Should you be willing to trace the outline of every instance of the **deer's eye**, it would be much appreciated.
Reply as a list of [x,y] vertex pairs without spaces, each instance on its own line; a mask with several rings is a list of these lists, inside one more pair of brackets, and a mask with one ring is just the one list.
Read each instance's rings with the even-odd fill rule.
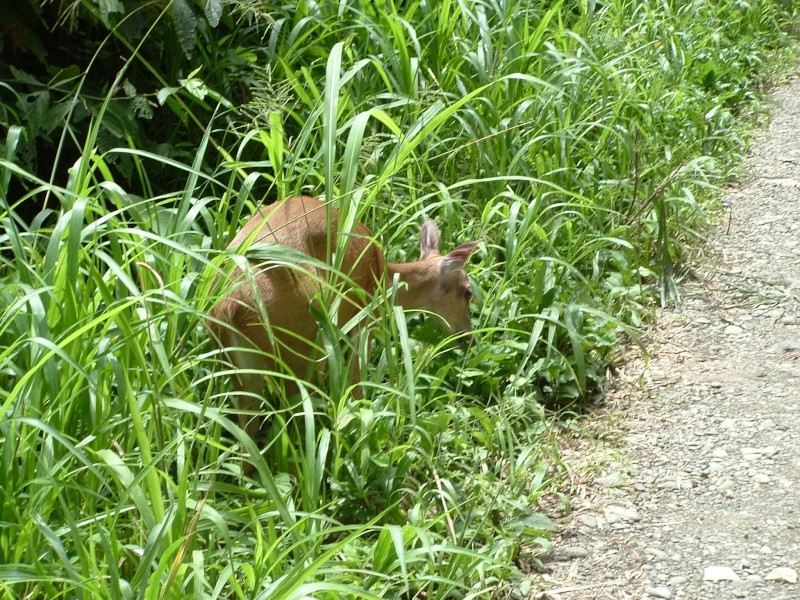
[[468,301],[472,299],[473,295],[473,293],[471,289],[468,288],[464,290],[464,295],[466,300]]

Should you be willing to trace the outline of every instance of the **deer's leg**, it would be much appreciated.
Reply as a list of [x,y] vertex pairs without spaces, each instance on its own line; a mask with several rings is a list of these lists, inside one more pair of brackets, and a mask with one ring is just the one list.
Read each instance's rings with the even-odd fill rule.
[[257,414],[262,410],[264,402],[265,380],[262,372],[264,368],[264,362],[255,351],[244,348],[230,350],[231,362],[236,369],[235,380],[238,393],[236,399],[236,404],[239,411],[238,418],[240,425],[254,441],[261,428],[261,422],[264,416]]
[[[362,329],[360,326],[352,335],[352,342],[354,351],[351,360],[349,378],[350,383],[353,385],[352,397],[359,400],[363,395],[362,379],[361,375],[362,359],[362,354],[359,350],[359,341],[361,338]],[[369,332],[364,335],[365,350],[363,354],[364,365],[369,363],[371,351],[370,339]]]

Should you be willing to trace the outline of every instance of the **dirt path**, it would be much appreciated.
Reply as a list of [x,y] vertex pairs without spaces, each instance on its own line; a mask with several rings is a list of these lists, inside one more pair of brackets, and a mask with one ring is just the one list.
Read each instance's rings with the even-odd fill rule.
[[725,195],[733,217],[714,233],[708,259],[700,267],[698,280],[682,286],[683,310],[660,312],[648,366],[637,360],[625,367],[610,398],[610,415],[621,415],[621,422],[609,421],[609,413],[588,424],[594,430],[624,428],[623,443],[600,445],[596,441],[575,449],[563,458],[585,475],[588,465],[602,463],[579,487],[582,493],[556,544],[556,558],[546,563],[549,591],[539,595],[540,599],[642,599],[646,598],[800,600],[800,389],[800,79],[775,91],[772,124],[755,139],[748,163],[749,176]]

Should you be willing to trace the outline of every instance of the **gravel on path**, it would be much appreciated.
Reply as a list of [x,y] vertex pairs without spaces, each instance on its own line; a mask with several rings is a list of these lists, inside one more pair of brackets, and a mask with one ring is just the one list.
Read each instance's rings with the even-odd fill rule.
[[555,553],[545,564],[548,591],[537,594],[539,599],[567,600],[584,599],[800,600],[800,310],[800,78],[775,91],[772,124],[755,139],[747,161],[748,177],[726,191],[724,201],[731,213],[709,242],[711,259],[699,267],[697,279],[682,285],[683,308],[660,311],[647,364],[636,358],[622,370],[609,396],[611,412],[623,410],[624,440],[612,458],[597,466],[597,448],[584,447],[568,450],[563,458],[578,473],[597,471],[578,487],[580,495],[555,544]]

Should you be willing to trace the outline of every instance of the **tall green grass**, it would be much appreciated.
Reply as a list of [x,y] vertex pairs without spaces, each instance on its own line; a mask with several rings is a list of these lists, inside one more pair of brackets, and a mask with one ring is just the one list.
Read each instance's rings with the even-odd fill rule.
[[[0,163],[0,593],[1,597],[168,598],[430,597],[456,598],[524,595],[530,585],[519,565],[532,564],[553,525],[538,506],[544,493],[563,498],[562,466],[551,433],[560,426],[546,407],[569,407],[601,391],[606,365],[621,335],[632,333],[658,299],[674,297],[673,276],[713,210],[713,186],[723,180],[743,149],[741,122],[786,46],[795,5],[781,2],[614,2],[546,3],[446,0],[439,2],[297,2],[278,8],[239,2],[239,28],[269,26],[250,55],[263,69],[247,107],[220,105],[188,163],[133,147],[94,151],[103,112],[63,187],[18,166],[25,131],[9,126]],[[422,218],[436,217],[448,245],[480,237],[484,243],[469,267],[477,292],[476,343],[465,351],[434,335],[425,319],[406,316],[378,298],[368,315],[375,342],[361,399],[353,394],[347,361],[367,356],[367,334],[352,341],[320,313],[327,378],[302,384],[300,395],[286,398],[274,373],[263,412],[269,423],[267,439],[259,446],[238,427],[225,355],[210,343],[203,319],[219,295],[213,279],[231,263],[225,245],[263,197],[274,199],[304,192],[322,196],[341,211],[348,227],[360,219],[372,227],[391,261],[412,260]],[[122,157],[136,166],[137,189],[153,191],[144,198],[128,191],[115,167]],[[202,70],[169,93],[186,100],[203,89]],[[147,173],[171,173],[179,189],[159,189]],[[31,223],[18,217],[24,202],[43,207]],[[292,262],[292,256],[274,249],[253,249]],[[12,179],[27,192],[10,197]]]

